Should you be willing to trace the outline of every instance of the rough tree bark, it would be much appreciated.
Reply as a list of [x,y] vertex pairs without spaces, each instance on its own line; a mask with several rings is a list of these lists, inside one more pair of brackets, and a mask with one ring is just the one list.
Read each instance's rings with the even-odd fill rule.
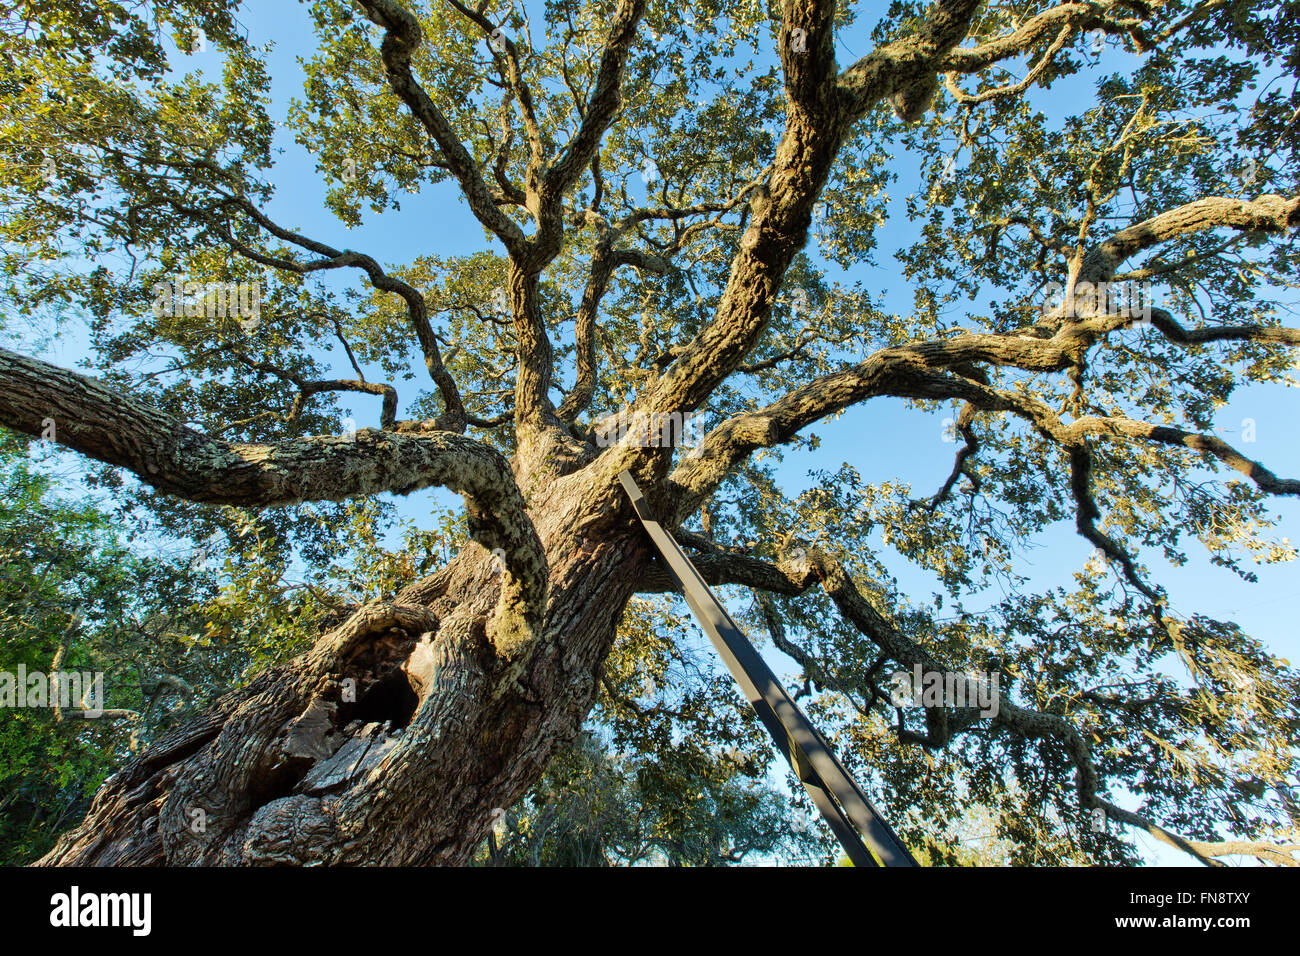
[[550,598],[537,643],[505,657],[487,636],[503,577],[487,551],[466,552],[431,579],[414,583],[388,604],[368,607],[322,638],[309,654],[274,669],[151,747],[102,786],[84,823],[62,839],[43,864],[153,864],[464,863],[492,826],[494,807],[508,807],[537,779],[555,747],[573,737],[594,700],[598,676],[620,615],[648,555],[613,485],[586,474],[561,480],[531,504],[550,570]]

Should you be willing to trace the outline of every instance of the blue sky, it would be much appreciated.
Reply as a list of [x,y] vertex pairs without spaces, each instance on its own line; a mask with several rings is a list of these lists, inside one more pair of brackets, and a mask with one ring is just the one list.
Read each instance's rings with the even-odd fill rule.
[[[403,197],[402,210],[367,216],[361,226],[349,231],[324,208],[325,187],[316,172],[314,160],[281,129],[276,143],[284,148],[273,177],[281,187],[267,211],[275,220],[333,245],[365,251],[386,264],[401,265],[420,255],[460,255],[491,246],[452,185],[434,187],[417,196]],[[812,429],[823,439],[817,452],[792,451],[778,470],[790,495],[811,485],[810,469],[832,470],[847,462],[867,481],[910,481],[916,494],[933,494],[948,474],[956,446],[943,440],[942,421],[953,409],[926,414],[893,400],[876,400]],[[1193,553],[1186,567],[1173,567],[1158,556],[1146,556],[1154,578],[1168,590],[1175,614],[1199,613],[1236,621],[1276,652],[1294,662],[1300,655],[1293,611],[1300,596],[1300,575],[1295,564],[1253,567],[1260,579],[1252,585],[1210,564],[1204,553]],[[1241,390],[1219,419],[1228,432],[1235,432],[1246,417],[1255,421],[1257,441],[1241,449],[1282,476],[1300,476],[1300,445],[1295,438],[1300,399],[1294,390],[1273,384]],[[302,97],[301,73],[294,58],[310,56],[311,31],[305,3],[253,2],[240,16],[253,43],[275,42],[270,61],[274,97],[273,118],[284,119],[290,97]],[[910,291],[888,252],[917,236],[903,211],[902,199],[925,190],[918,163],[902,154],[893,162],[900,179],[891,187],[891,217],[880,232],[879,266],[851,269],[845,279],[892,290],[884,307],[904,311],[910,306]],[[1072,578],[1094,549],[1068,523],[1048,530],[1021,563],[1037,588],[1072,585]],[[890,565],[904,592],[923,598],[939,588],[929,574],[896,557]],[[420,523],[431,503],[459,506],[459,496],[430,491],[398,500],[400,512]],[[72,367],[85,358],[85,337],[75,330],[58,343],[51,360]],[[340,396],[360,424],[371,424],[378,414],[374,398]],[[1283,536],[1300,528],[1300,502],[1276,501]],[[1186,864],[1187,857],[1139,837],[1149,862]],[[841,46],[841,60],[865,47],[870,23],[860,22]],[[220,63],[214,52],[176,58],[178,70],[215,67]],[[1003,599],[995,585],[964,603],[976,612]],[[771,661],[778,673],[795,674],[798,666],[773,651]]]

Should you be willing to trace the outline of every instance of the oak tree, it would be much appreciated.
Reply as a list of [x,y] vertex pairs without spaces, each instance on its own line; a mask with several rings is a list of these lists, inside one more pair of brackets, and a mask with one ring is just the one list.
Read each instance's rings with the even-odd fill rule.
[[[1123,830],[1147,831],[1208,862],[1235,853],[1294,863],[1297,674],[1235,623],[1173,612],[1152,559],[1181,562],[1193,537],[1230,573],[1295,554],[1272,537],[1268,498],[1300,490],[1214,433],[1215,412],[1245,383],[1289,384],[1300,333],[1282,322],[1296,273],[1297,8],[1232,0],[940,0],[890,3],[559,0],[512,6],[481,0],[313,0],[303,85],[283,128],[313,155],[339,229],[310,233],[268,211],[296,183],[278,168],[267,49],[244,34],[235,2],[3,2],[5,306],[21,316],[74,307],[90,318],[97,378],[0,350],[0,424],[54,440],[104,467],[96,479],[174,534],[230,528],[228,514],[255,515],[271,539],[309,564],[331,561],[330,538],[355,503],[437,487],[463,495],[468,544],[439,566],[398,562],[389,588],[338,615],[303,654],[272,665],[125,764],[45,863],[464,863],[598,708],[643,750],[653,713],[635,703],[639,668],[669,587],[617,482],[626,468],[711,582],[752,595],[748,618],[804,670],[811,707],[912,845],[956,860],[950,823],[975,807],[992,818],[1013,862],[1133,859]],[[866,443],[892,399],[930,410],[955,403],[956,458],[931,495],[831,467],[808,492],[785,493],[776,463],[819,444],[812,427],[852,413]],[[1000,707],[896,706],[891,673],[997,673]],[[1069,587],[1035,588],[1023,572],[1025,548],[1065,520],[1098,552]],[[340,238],[345,228],[392,213],[419,193],[444,203],[402,238],[410,255],[390,264]],[[483,229],[486,244],[448,258],[429,250],[454,194]],[[933,572],[945,595],[901,594],[889,567],[899,558]],[[943,612],[997,579],[1011,596],[980,614]],[[654,431],[687,418],[703,427],[689,448]],[[343,421],[340,396],[374,402],[364,428]],[[898,159],[915,156],[924,189],[902,196]],[[910,236],[882,267],[875,250],[900,222]],[[200,48],[221,57],[212,74],[180,73]],[[884,295],[884,277],[907,284],[906,311]]]

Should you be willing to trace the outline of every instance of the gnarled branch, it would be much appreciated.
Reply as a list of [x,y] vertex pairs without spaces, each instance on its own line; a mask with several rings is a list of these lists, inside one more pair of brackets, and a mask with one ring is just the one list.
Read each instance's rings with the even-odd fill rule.
[[348,436],[322,436],[265,444],[226,443],[195,431],[151,405],[115,391],[96,380],[0,348],[0,423],[31,436],[45,436],[98,461],[126,468],[159,491],[201,503],[266,507],[387,492],[402,494],[438,485],[465,494],[471,535],[488,549],[502,548],[507,575],[501,600],[513,609],[511,617],[536,622],[544,608],[548,573],[545,555],[507,461],[498,451],[477,441],[442,430],[416,434],[365,429]]

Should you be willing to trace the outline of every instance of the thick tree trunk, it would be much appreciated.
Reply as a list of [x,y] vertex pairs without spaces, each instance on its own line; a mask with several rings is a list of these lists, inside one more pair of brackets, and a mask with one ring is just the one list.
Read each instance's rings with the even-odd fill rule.
[[492,826],[494,809],[509,807],[538,779],[553,751],[577,733],[595,698],[599,674],[622,612],[648,556],[611,475],[579,473],[550,482],[530,505],[550,566],[550,599],[541,635],[507,659],[489,642],[485,629],[500,590],[496,561],[474,544],[437,575],[409,585],[391,604],[370,606],[321,638],[311,652],[265,673],[151,747],[103,784],[84,822],[62,838],[41,864],[464,864]]

